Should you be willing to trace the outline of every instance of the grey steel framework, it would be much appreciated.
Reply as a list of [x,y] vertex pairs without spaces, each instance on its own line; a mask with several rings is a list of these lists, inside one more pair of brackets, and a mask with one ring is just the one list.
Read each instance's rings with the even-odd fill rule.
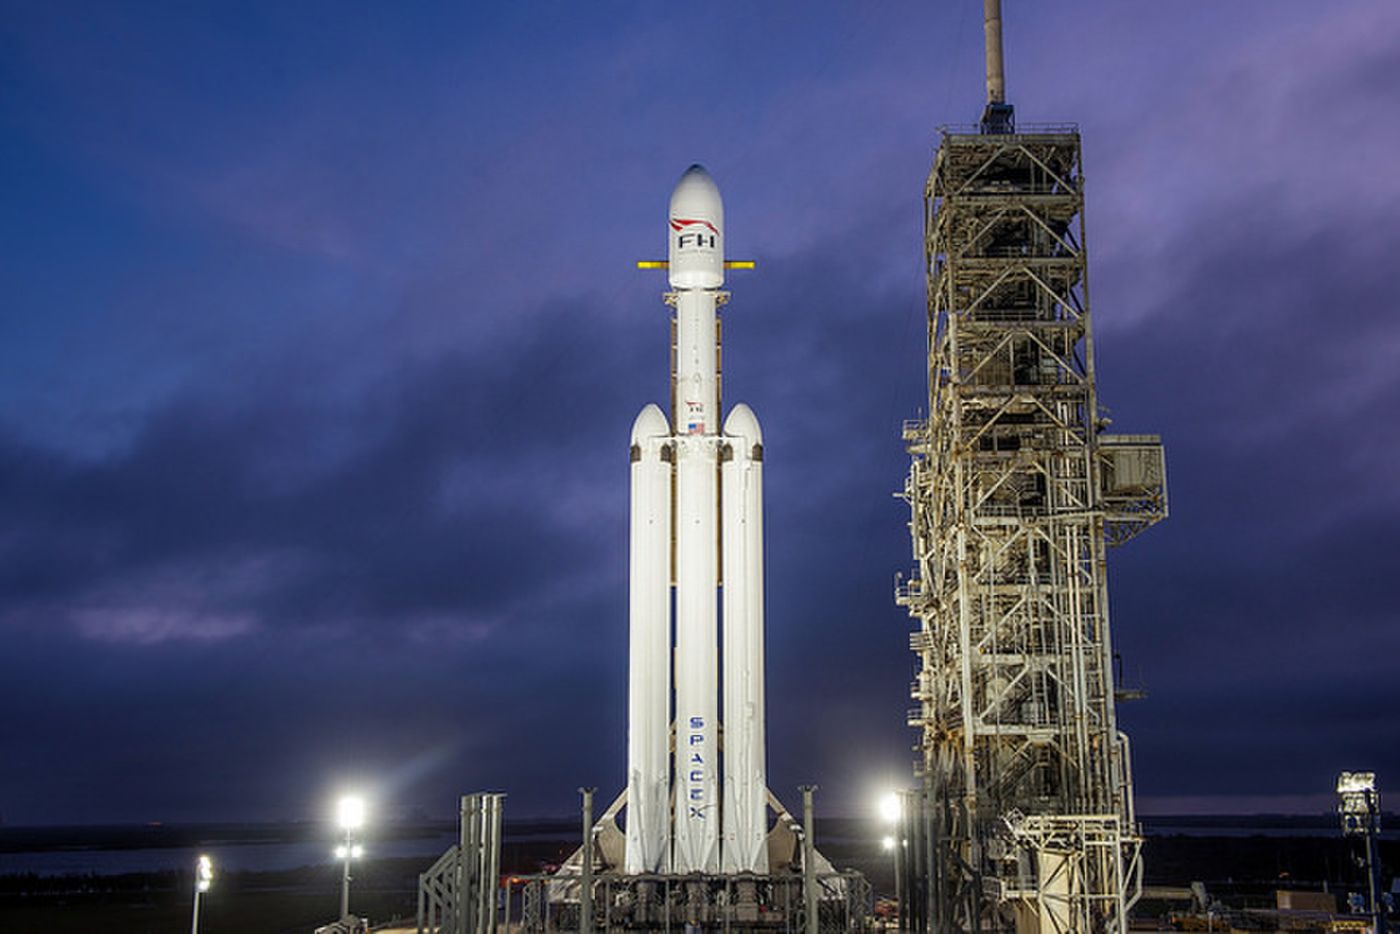
[[496,934],[500,913],[497,901],[497,881],[499,877],[504,793],[475,793],[460,797],[459,843],[450,848],[426,871],[419,876],[417,934]]
[[813,841],[812,785],[803,787],[804,827],[800,827],[769,795],[780,816],[769,843],[774,853],[787,854],[782,871],[771,874],[624,874],[616,870],[625,844],[613,820],[624,796],[595,824],[592,815],[593,789],[583,789],[583,844],[558,873],[500,877],[504,794],[476,793],[460,798],[459,843],[449,848],[418,880],[417,934],[493,934],[502,928],[522,933],[575,932],[582,934],[620,930],[682,931],[691,923],[716,931],[824,934],[867,930],[872,890],[863,875],[854,871],[835,871],[817,851]]
[[1123,931],[1141,878],[1128,743],[1117,727],[1105,566],[1106,545],[1123,542],[1167,514],[1164,459],[1158,436],[1107,436],[1097,406],[1086,270],[1080,137],[1074,125],[1011,127],[1009,120],[995,127],[945,129],[925,191],[928,280],[928,420],[905,423],[904,434],[912,462],[904,493],[910,505],[914,571],[896,595],[917,623],[909,644],[921,661],[908,723],[920,729],[930,877],[919,927],[946,931]]
[[[845,934],[867,930],[870,887],[860,872],[848,871],[815,875],[815,888],[808,888],[803,875],[729,874],[649,875],[602,874],[594,878],[590,899],[581,898],[578,876],[566,881],[556,876],[524,876],[511,879],[521,890],[520,897],[507,899],[522,906],[516,930],[527,933],[642,930],[680,934],[691,924],[716,932],[771,932],[775,934]],[[592,907],[590,915],[584,918],[581,903]],[[809,915],[809,904],[815,905],[816,917]]]
[[583,844],[554,874],[513,876],[504,898],[506,924],[514,923],[511,904],[520,905],[518,931],[587,933],[623,930],[682,931],[690,924],[722,932],[768,932],[788,934],[830,934],[867,931],[872,890],[863,875],[855,871],[836,871],[816,849],[814,831],[814,785],[802,786],[803,822],[799,825],[770,792],[769,801],[778,818],[768,837],[770,873],[627,874],[621,871],[625,841],[615,819],[625,799],[625,791],[594,823],[592,789],[582,789]]

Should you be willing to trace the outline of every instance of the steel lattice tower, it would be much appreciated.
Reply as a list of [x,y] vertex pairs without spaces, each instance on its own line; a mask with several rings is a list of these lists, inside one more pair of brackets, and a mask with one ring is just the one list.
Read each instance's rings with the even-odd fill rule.
[[1127,738],[1117,729],[1104,552],[1167,515],[1164,460],[1157,436],[1106,436],[1097,406],[1086,270],[1080,137],[1071,125],[1014,128],[1010,105],[992,98],[980,127],[944,129],[925,192],[928,283],[928,419],[904,426],[911,464],[904,494],[910,505],[914,572],[896,596],[918,623],[910,643],[920,662],[909,723],[921,730],[928,878],[921,926],[941,931],[1123,931],[1141,876]]

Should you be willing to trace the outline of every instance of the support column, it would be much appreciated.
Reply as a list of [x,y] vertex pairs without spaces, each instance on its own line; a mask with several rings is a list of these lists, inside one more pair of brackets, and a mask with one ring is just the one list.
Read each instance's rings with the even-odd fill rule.
[[819,927],[816,867],[816,854],[814,838],[814,818],[813,795],[817,785],[802,785],[800,789],[803,801],[803,825],[804,829],[803,850],[803,888],[806,919],[805,934],[818,934]]
[[594,875],[593,871],[594,865],[593,800],[594,788],[579,788],[582,798],[583,864],[580,885],[580,909],[579,934],[593,934],[594,901],[593,896]]
[[483,794],[482,839],[477,906],[477,934],[495,934],[497,917],[496,894],[499,883],[499,870],[502,823],[502,804],[503,794]]
[[473,794],[460,797],[458,863],[453,921],[456,934],[476,934],[477,906],[479,883],[481,839],[481,794]]

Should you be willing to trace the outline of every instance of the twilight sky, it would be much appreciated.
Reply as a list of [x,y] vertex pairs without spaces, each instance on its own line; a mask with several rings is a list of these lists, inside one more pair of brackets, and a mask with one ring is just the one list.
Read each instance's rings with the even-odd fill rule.
[[[449,814],[459,792],[504,789],[510,816],[571,813],[582,783],[609,797],[624,784],[628,428],[642,404],[666,399],[664,278],[632,263],[664,255],[666,197],[687,164],[704,162],[725,194],[730,255],[758,259],[758,271],[733,275],[725,331],[725,401],[751,403],[766,430],[770,779],[781,798],[815,780],[823,813],[863,813],[875,791],[909,775],[907,616],[892,604],[893,575],[910,567],[899,426],[925,397],[921,196],[940,124],[972,122],[981,110],[981,5],[974,0],[872,3],[670,4],[3,4],[0,29],[0,656],[0,814],[9,824],[316,817],[341,787],[368,788],[380,812]],[[1400,114],[1400,6],[1386,0],[1007,1],[1008,94],[1022,122],[1077,121],[1084,135],[1092,291],[1101,393],[1119,432],[1160,432],[1167,446],[1172,519],[1110,556],[1113,627],[1128,679],[1151,696],[1119,710],[1134,747],[1142,810],[1322,810],[1338,770],[1371,767],[1400,789]]]

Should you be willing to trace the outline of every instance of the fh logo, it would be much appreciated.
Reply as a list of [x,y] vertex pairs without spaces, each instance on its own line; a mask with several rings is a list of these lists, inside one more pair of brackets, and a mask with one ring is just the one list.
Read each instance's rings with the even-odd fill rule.
[[[711,222],[701,219],[679,218],[671,218],[670,227],[679,235],[677,239],[677,249],[685,249],[689,247],[698,248],[717,249],[718,230]],[[688,230],[696,227],[704,228],[704,230]],[[708,229],[709,233],[703,231]]]

